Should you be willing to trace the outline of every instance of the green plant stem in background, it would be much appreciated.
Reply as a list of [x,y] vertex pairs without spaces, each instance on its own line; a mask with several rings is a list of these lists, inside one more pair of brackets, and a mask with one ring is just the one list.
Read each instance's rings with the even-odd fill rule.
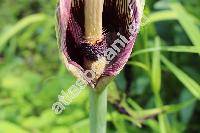
[[93,91],[95,90],[90,89],[90,133],[106,133],[106,122],[107,106],[107,89],[102,90],[104,91],[99,92]]

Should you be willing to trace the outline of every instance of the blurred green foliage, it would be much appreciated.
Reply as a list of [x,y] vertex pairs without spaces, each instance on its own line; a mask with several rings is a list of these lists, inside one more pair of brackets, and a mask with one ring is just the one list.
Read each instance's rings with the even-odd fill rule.
[[[144,132],[163,133],[200,132],[200,108],[199,104],[200,94],[200,60],[199,56],[200,50],[200,0],[152,0],[146,1],[145,16],[143,22],[144,26],[142,27],[135,46],[132,56],[125,68],[109,86],[109,92],[108,129],[108,133],[117,132],[121,133]],[[67,133],[65,132],[82,133],[89,132],[88,107],[88,91],[86,88],[80,95],[71,105],[67,107],[64,113],[60,115],[55,115],[51,108],[52,104],[57,101],[57,97],[62,89],[67,89],[75,83],[75,78],[70,75],[65,68],[59,57],[55,33],[55,18],[54,13],[57,0],[1,0],[0,5],[0,91],[0,133]]]

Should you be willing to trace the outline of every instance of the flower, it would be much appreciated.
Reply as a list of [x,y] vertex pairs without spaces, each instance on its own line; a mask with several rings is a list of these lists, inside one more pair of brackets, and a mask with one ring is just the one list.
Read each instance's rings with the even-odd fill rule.
[[95,72],[96,76],[89,84],[94,88],[98,88],[103,85],[105,85],[114,77],[120,72],[128,60],[132,51],[140,25],[143,12],[144,0],[104,0],[103,6],[102,21],[103,32],[102,33],[102,38],[94,42],[92,46],[85,37],[85,32],[86,32],[84,24],[85,22],[85,18],[84,9],[86,0],[60,0],[58,4],[57,11],[57,29],[59,45],[60,52],[63,59],[68,70],[77,77],[80,79],[85,70],[90,69]]

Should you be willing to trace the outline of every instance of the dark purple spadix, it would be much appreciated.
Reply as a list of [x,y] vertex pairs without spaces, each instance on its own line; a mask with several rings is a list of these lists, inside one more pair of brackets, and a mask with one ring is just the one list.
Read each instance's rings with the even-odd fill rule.
[[[137,34],[139,30],[140,25],[143,12],[144,0],[104,0],[103,10],[102,17],[102,38],[92,45],[85,39],[85,30],[84,21],[85,17],[84,10],[84,0],[60,0],[58,4],[57,11],[57,19],[58,23],[57,27],[59,46],[62,57],[68,70],[77,77],[80,78],[84,72],[89,69],[86,67],[87,61],[91,62],[95,62],[102,58],[106,58],[106,64],[102,72],[98,73],[99,76],[97,77],[89,83],[92,87],[96,87],[106,85],[112,77],[116,76],[124,66],[128,60],[132,51]],[[101,67],[101,62],[99,62],[99,63]]]

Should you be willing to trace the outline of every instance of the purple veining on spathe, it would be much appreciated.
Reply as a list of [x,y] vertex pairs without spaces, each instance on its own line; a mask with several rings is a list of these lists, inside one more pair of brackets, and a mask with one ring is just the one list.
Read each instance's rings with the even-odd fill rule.
[[[84,38],[84,0],[73,0],[74,4],[72,6],[72,0],[60,0],[57,11],[58,27],[60,47],[61,51],[65,56],[69,64],[73,65],[82,71],[84,70],[84,66],[83,57],[86,56],[96,59],[95,54],[102,54],[101,52],[112,45],[114,41],[118,39],[117,33],[119,33],[129,40],[125,47],[120,49],[120,51],[114,59],[106,66],[105,70],[102,74],[102,77],[107,76],[113,76],[117,75],[124,66],[128,60],[132,51],[137,34],[140,20],[139,19],[139,12],[137,7],[135,3],[131,6],[133,13],[131,17],[125,12],[122,11],[120,6],[125,6],[119,4],[123,4],[118,0],[114,1],[114,0],[104,0],[103,19],[103,28],[107,30],[105,34],[104,33],[105,43],[102,43],[101,48],[96,45],[93,49],[91,46],[82,46],[86,44]],[[130,34],[128,28],[131,24],[134,32]],[[87,48],[95,50],[91,52],[89,49],[87,53]],[[83,53],[84,47],[86,49]]]
[[133,35],[132,33],[130,37],[129,35],[129,42],[127,43],[125,48],[121,50],[119,54],[115,58],[114,62],[110,64],[111,65],[107,67],[103,75],[109,75],[107,76],[117,75],[124,66],[128,60],[132,51],[137,35],[138,28],[137,24],[138,26],[138,13],[136,11],[137,11],[137,7],[135,6],[133,10],[134,12],[135,10],[134,15],[132,15],[136,17],[133,17],[133,19],[132,23],[133,27],[131,28],[135,28],[132,30],[134,30]]

